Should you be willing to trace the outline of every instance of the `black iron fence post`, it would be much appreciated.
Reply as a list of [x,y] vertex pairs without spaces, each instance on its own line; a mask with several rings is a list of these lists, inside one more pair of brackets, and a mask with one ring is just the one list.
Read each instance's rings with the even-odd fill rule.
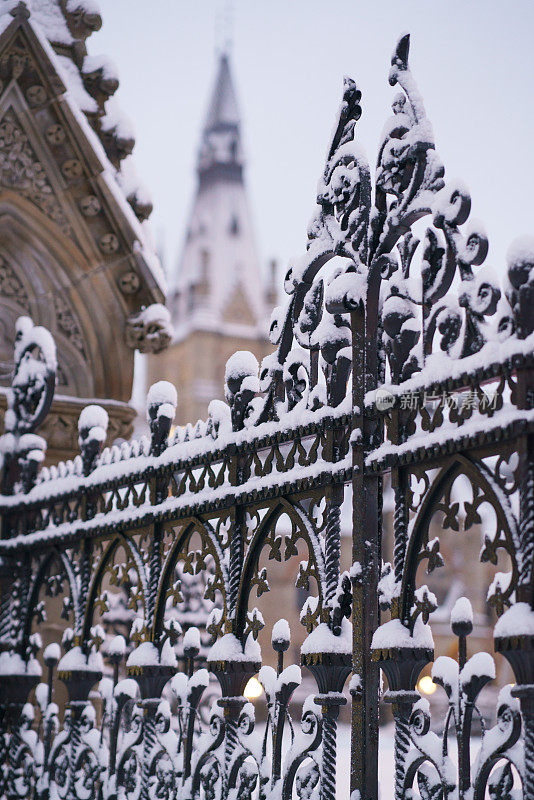
[[361,307],[351,314],[353,367],[353,422],[352,431],[353,475],[352,485],[353,497],[352,577],[353,587],[353,675],[351,688],[352,704],[351,783],[351,792],[358,791],[363,800],[375,800],[378,796],[378,712],[379,670],[371,660],[371,644],[373,634],[378,624],[377,586],[379,575],[379,493],[378,476],[365,476],[365,456],[369,449],[376,422],[365,410],[365,395],[369,385],[368,369],[377,367],[372,355],[377,342],[371,343],[366,310]]

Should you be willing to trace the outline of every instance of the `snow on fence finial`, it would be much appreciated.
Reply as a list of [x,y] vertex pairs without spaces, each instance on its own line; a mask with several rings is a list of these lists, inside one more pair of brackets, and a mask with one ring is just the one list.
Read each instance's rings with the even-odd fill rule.
[[525,235],[514,240],[507,253],[508,278],[509,285],[506,294],[512,309],[515,328],[519,338],[525,338],[534,331],[534,236]]
[[33,433],[44,420],[51,406],[55,388],[57,364],[55,343],[50,333],[43,327],[35,326],[30,317],[18,317],[16,324],[16,337],[14,347],[14,358],[15,364],[13,380],[4,421],[6,432],[0,439],[0,452],[3,456],[2,493],[13,494],[16,482],[21,480],[23,491],[28,492],[35,483],[39,464],[43,461],[46,448],[46,441]]
[[150,427],[151,435],[151,455],[160,455],[166,447],[171,426],[175,416],[177,401],[177,393],[176,389],[170,382],[164,381],[158,381],[150,387],[147,397],[147,420]]
[[285,619],[281,618],[273,625],[271,638],[273,649],[276,651],[280,651],[284,652],[289,648],[291,639],[289,622]]
[[101,451],[106,438],[107,430],[109,419],[107,412],[101,406],[95,405],[89,405],[84,408],[81,413],[78,422],[78,426],[79,436],[78,441],[81,451],[84,475],[88,475],[95,467],[97,458]]
[[229,434],[232,430],[231,413],[227,404],[220,400],[215,399],[210,402],[208,409],[208,433],[216,440],[219,435]]
[[467,636],[472,632],[473,626],[473,610],[469,599],[465,597],[459,597],[456,601],[451,611],[450,621],[453,633],[457,636]]
[[258,374],[259,370],[259,365],[255,356],[250,351],[237,351],[227,361],[225,373],[225,396],[230,406],[233,431],[241,430],[245,425],[245,421],[253,409],[253,400],[260,389]]

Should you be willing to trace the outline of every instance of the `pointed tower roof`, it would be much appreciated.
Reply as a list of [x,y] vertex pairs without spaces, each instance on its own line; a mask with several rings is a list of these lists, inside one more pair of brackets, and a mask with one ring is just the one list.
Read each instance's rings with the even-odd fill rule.
[[173,301],[173,315],[178,338],[184,338],[191,330],[208,329],[239,336],[265,337],[269,313],[266,307],[264,286],[252,223],[250,208],[244,177],[240,118],[228,55],[224,53],[219,57],[216,77],[201,135],[197,167],[198,185],[189,224],[188,231],[175,282],[176,289]]
[[219,57],[218,70],[202,134],[198,160],[198,172],[200,181],[204,182],[221,177],[240,181],[242,177],[243,159],[241,144],[240,117],[230,67],[228,54],[224,53]]
[[219,59],[219,68],[211,99],[205,124],[205,132],[227,126],[239,129],[240,121],[238,107],[230,71],[228,55],[224,52]]

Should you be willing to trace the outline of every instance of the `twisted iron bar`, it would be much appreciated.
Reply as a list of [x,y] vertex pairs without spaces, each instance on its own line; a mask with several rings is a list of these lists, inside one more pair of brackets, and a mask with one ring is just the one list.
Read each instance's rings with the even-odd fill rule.
[[394,569],[395,581],[398,582],[402,580],[408,536],[408,513],[405,490],[404,481],[394,489],[395,506],[394,515]]
[[328,713],[323,714],[322,732],[323,734],[323,755],[322,762],[321,793],[320,791],[321,800],[335,800],[336,794],[336,772],[337,734],[337,726],[336,719]]
[[519,489],[520,507],[520,531],[521,553],[516,555],[521,558],[519,584],[527,587],[531,582],[534,563],[534,463],[527,454],[524,461]]
[[227,790],[229,790],[228,782],[232,763],[232,758],[236,755],[239,743],[238,736],[238,721],[232,716],[228,716],[226,720],[226,738],[224,756],[224,770],[225,774],[224,779],[226,782]]
[[328,505],[327,512],[325,542],[325,563],[326,585],[326,603],[330,608],[333,605],[338,585],[340,565],[340,516],[341,514],[340,505],[337,498],[331,498]]
[[157,741],[155,712],[159,700],[152,699],[145,702],[145,715],[143,734],[143,760],[141,774],[141,796],[142,800],[150,800],[149,784],[151,775],[152,757]]
[[395,786],[395,800],[402,800],[404,796],[405,768],[406,758],[411,746],[410,729],[409,723],[410,715],[410,707],[406,708],[404,704],[400,704],[400,707],[394,710],[395,731],[394,744]]
[[151,624],[154,618],[156,601],[161,570],[161,550],[162,528],[158,523],[155,527],[150,558],[148,595],[147,598],[147,613],[149,625]]
[[87,704],[82,702],[71,703],[72,723],[70,738],[69,767],[70,765],[69,783],[74,795],[74,784],[76,772],[76,766],[79,749],[81,742],[81,721],[83,710]]
[[237,601],[242,573],[244,553],[245,523],[242,509],[239,506],[236,510],[233,526],[230,548],[229,581],[229,596],[228,605],[230,614],[232,617],[236,614],[237,606]]

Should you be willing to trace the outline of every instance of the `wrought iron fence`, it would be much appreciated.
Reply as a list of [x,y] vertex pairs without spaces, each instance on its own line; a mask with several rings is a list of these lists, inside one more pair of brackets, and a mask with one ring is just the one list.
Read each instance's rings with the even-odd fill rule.
[[[99,406],[88,406],[79,418],[80,455],[71,462],[40,468],[46,444],[35,432],[50,407],[55,379],[55,347],[48,333],[23,317],[18,324],[13,385],[2,440],[0,681],[0,796],[8,798],[314,798],[332,800],[336,794],[336,743],[339,708],[350,699],[352,711],[351,797],[377,799],[379,677],[384,672],[395,722],[395,798],[431,798],[534,797],[534,638],[533,587],[534,507],[533,409],[534,249],[526,240],[511,248],[505,293],[482,268],[488,244],[482,229],[467,225],[471,200],[464,186],[446,183],[425,110],[408,65],[409,36],[395,47],[389,80],[399,88],[379,149],[375,180],[354,138],[362,94],[348,78],[303,257],[291,264],[285,279],[287,302],[274,312],[270,337],[277,350],[259,365],[251,354],[235,353],[226,366],[226,403],[212,401],[208,420],[170,434],[177,400],[173,386],[159,382],[148,393],[149,438],[103,449],[107,417]],[[438,603],[421,580],[421,564],[430,572],[444,564],[436,531],[466,529],[482,526],[481,559],[495,563],[502,551],[512,569],[496,574],[487,597],[499,616],[494,633],[495,649],[509,661],[517,683],[500,691],[494,726],[472,736],[477,697],[496,672],[489,653],[467,654],[473,624],[470,603],[463,598],[454,607],[450,626],[458,641],[458,660],[442,656],[433,663],[432,678],[446,693],[448,708],[442,721],[431,720],[428,704],[415,689],[419,674],[434,658],[430,619]],[[290,644],[289,626],[282,620],[271,631],[275,669],[256,641],[264,623],[254,599],[269,591],[269,572],[307,550],[294,578],[310,592],[300,615],[307,632],[299,659],[318,686],[303,704],[300,725],[293,722],[290,701],[302,681],[300,666],[284,663]],[[382,564],[382,481],[389,475],[394,498],[394,561]],[[348,485],[352,488],[352,568],[340,571],[340,516]],[[265,692],[268,720],[255,728],[254,707],[243,695],[247,681],[257,674]],[[201,597],[192,605],[191,581],[201,581]],[[63,639],[44,648],[39,631]],[[68,694],[65,710],[56,696],[62,683]]]

